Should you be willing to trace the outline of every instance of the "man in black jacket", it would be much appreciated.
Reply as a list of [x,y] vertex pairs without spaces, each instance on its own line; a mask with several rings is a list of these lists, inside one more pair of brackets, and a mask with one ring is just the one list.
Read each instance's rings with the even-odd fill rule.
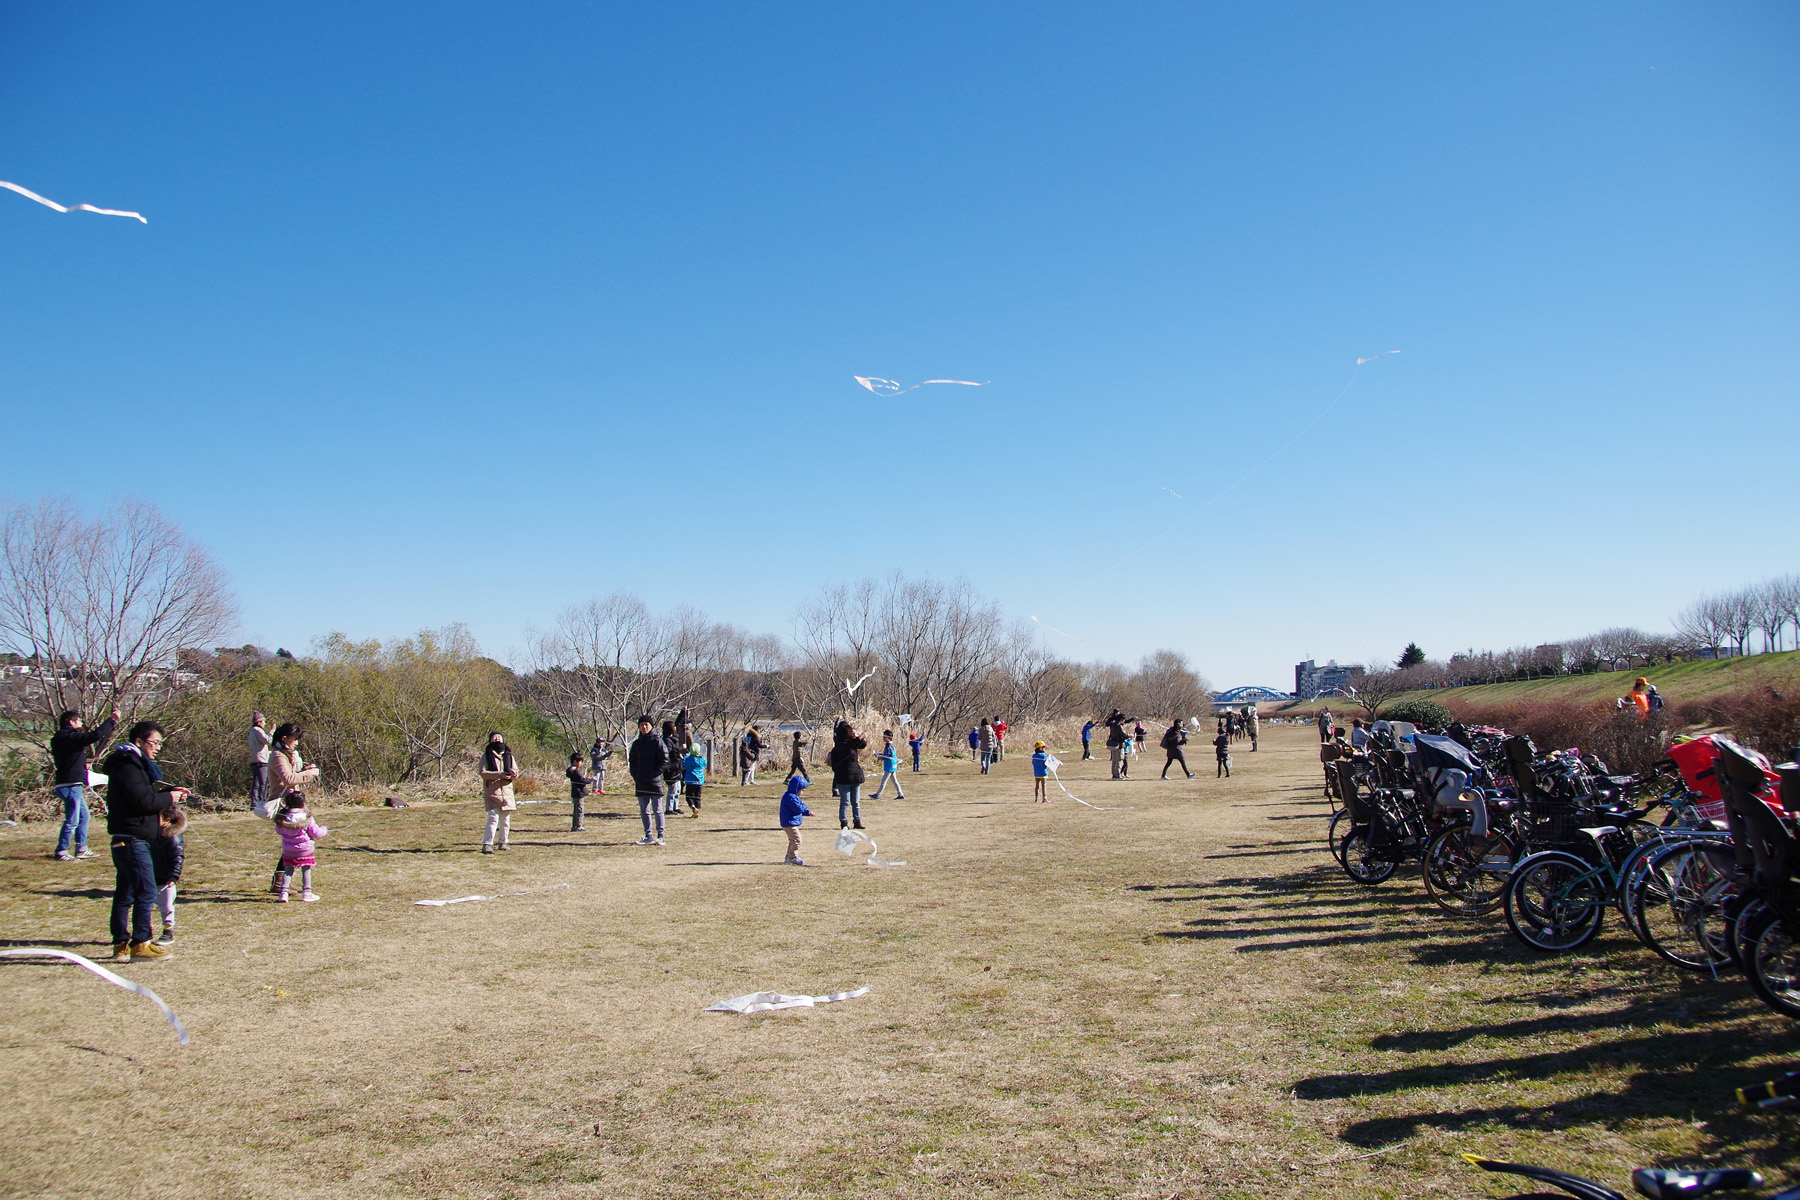
[[645,835],[636,845],[664,844],[663,775],[669,764],[668,747],[655,731],[652,717],[645,715],[638,718],[638,735],[632,742],[628,752],[628,768],[634,782]]
[[111,736],[120,715],[116,707],[108,719],[93,730],[83,730],[80,712],[70,710],[60,714],[58,731],[52,736],[50,745],[54,766],[53,788],[63,802],[64,816],[54,856],[59,861],[95,857],[87,845],[88,837],[89,811],[85,801],[90,748]]
[[161,726],[154,721],[139,721],[128,732],[128,741],[115,748],[102,765],[108,777],[107,823],[116,875],[111,913],[112,957],[114,962],[169,958],[171,953],[152,941],[152,908],[158,892],[149,843],[160,835],[160,814],[188,797],[189,791],[160,782],[161,772],[154,761],[166,737]]

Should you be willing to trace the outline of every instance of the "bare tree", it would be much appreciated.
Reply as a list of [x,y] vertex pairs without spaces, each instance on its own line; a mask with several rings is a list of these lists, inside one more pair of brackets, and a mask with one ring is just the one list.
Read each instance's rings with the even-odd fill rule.
[[1381,708],[1402,694],[1413,689],[1407,672],[1397,671],[1381,663],[1370,663],[1361,676],[1345,688],[1346,695],[1369,714],[1371,719],[1377,718]]
[[535,706],[566,733],[572,744],[585,745],[596,734],[621,739],[631,720],[641,713],[670,712],[699,689],[706,677],[702,667],[708,644],[707,623],[697,614],[687,610],[668,618],[656,618],[637,597],[617,592],[609,597],[566,608],[549,631],[533,631],[528,640],[525,692]]
[[166,704],[183,689],[185,676],[177,670],[180,652],[212,644],[236,622],[235,602],[211,556],[148,503],[127,500],[88,523],[70,501],[45,499],[32,506],[9,504],[0,518],[0,642],[28,662],[29,676],[7,692],[10,718],[31,739],[45,745],[59,712],[72,709],[87,715],[114,704],[132,719]]
[[1207,681],[1192,669],[1185,656],[1175,650],[1157,650],[1144,658],[1130,681],[1141,700],[1144,717],[1155,717],[1178,723],[1188,717],[1211,713],[1212,705],[1206,694],[1208,690]]

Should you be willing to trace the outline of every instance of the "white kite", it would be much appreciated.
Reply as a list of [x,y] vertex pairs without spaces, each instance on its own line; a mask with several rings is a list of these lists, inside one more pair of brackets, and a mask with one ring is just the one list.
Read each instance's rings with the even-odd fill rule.
[[847,692],[852,697],[855,691],[869,678],[876,672],[872,670],[859,679],[853,684],[846,678],[844,682]]
[[77,211],[91,212],[102,215],[110,215],[133,218],[147,225],[147,220],[139,213],[134,211],[107,209],[83,203],[72,206],[64,206],[21,186],[0,179],[0,186],[10,190],[62,213]]
[[187,1045],[190,1039],[184,1026],[165,1002],[146,986],[124,978],[86,958],[68,951],[50,948],[22,948],[16,949],[0,950],[0,956],[15,957],[57,957],[82,967],[114,985],[142,996],[152,1001],[175,1030],[181,1045]]
[[430,899],[414,902],[415,906],[441,907],[458,904],[532,895],[550,891],[567,889],[570,885],[564,884],[555,888],[499,894],[490,896],[474,895],[450,899]]
[[837,837],[836,849],[848,857],[854,857],[855,849],[860,842],[867,842],[870,848],[869,855],[865,860],[865,865],[880,867],[888,867],[909,865],[904,861],[880,861],[875,857],[878,853],[878,848],[874,840],[865,834],[849,829],[842,829]]
[[862,997],[871,991],[868,985],[854,990],[818,996],[802,995],[791,995],[770,991],[759,992],[726,999],[708,1007],[702,1011],[744,1014],[807,1007]]
[[1392,350],[1374,355],[1365,357],[1359,357],[1356,361],[1357,367],[1373,361],[1383,356],[1398,354],[1402,352],[1399,350]]
[[891,396],[901,394],[924,386],[936,384],[954,384],[966,386],[983,386],[986,381],[980,382],[949,379],[932,379],[906,387],[896,381],[875,377],[852,376],[854,380],[872,393],[881,396]]
[[1046,628],[1063,636],[1071,638],[1073,640],[1082,640],[1074,635],[1041,621],[1037,616],[1033,615],[1029,617],[1033,622],[1042,625]]

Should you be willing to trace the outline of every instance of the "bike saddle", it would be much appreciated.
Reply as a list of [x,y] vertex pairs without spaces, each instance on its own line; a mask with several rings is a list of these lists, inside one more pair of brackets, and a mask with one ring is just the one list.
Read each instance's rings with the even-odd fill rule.
[[1693,1172],[1653,1169],[1638,1169],[1632,1173],[1633,1184],[1641,1194],[1654,1200],[1677,1200],[1681,1198],[1697,1197],[1720,1191],[1739,1190],[1762,1187],[1764,1180],[1758,1172],[1743,1169],[1713,1170]]
[[1490,1172],[1519,1175],[1549,1184],[1583,1200],[1627,1200],[1622,1194],[1595,1181],[1550,1168],[1492,1160],[1465,1153],[1460,1156],[1473,1165]]

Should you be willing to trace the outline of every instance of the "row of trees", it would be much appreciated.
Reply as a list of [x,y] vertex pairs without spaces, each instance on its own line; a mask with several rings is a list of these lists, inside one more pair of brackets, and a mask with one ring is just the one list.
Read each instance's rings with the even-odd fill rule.
[[236,612],[222,573],[207,554],[149,505],[124,503],[89,523],[66,501],[48,500],[0,512],[0,715],[15,733],[43,748],[65,708],[91,716],[117,704],[129,720],[154,714],[174,731],[165,755],[172,769],[206,794],[239,794],[247,784],[245,735],[252,709],[307,728],[306,753],[333,783],[403,783],[438,778],[462,770],[489,729],[503,729],[518,749],[541,765],[600,736],[621,739],[641,711],[668,718],[685,707],[714,742],[729,742],[753,720],[821,725],[838,715],[871,709],[892,716],[907,712],[932,740],[959,735],[985,714],[1028,724],[1119,709],[1146,719],[1177,720],[1211,711],[1206,682],[1177,651],[1159,650],[1136,665],[1071,662],[1048,652],[1033,630],[967,586],[900,576],[828,588],[799,609],[793,641],[753,633],[686,608],[660,615],[623,592],[571,607],[530,637],[516,671],[483,655],[466,628],[454,625],[387,642],[327,634],[302,655],[247,646],[205,650],[235,624]]
[[1755,644],[1763,653],[1779,651],[1788,639],[1800,648],[1800,576],[1784,574],[1734,591],[1704,596],[1675,615],[1672,633],[1654,633],[1627,626],[1612,627],[1556,644],[1514,647],[1499,651],[1468,650],[1451,655],[1447,661],[1432,662],[1416,644],[1410,643],[1392,668],[1372,663],[1360,691],[1397,691],[1511,681],[1655,666],[1684,658],[1747,654]]

